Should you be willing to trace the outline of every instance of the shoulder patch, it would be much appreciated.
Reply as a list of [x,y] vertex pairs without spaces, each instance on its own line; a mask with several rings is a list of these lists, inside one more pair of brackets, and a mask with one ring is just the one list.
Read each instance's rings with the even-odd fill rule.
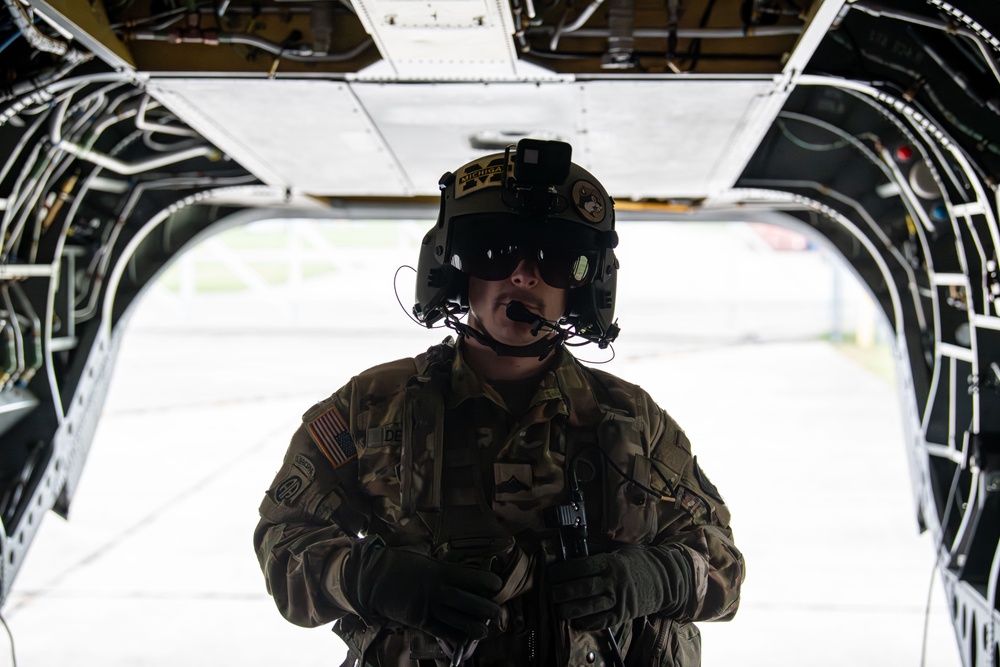
[[593,224],[598,224],[605,219],[606,204],[604,198],[599,189],[591,183],[582,180],[576,182],[573,187],[573,203],[578,214],[585,220]]
[[346,423],[335,406],[330,406],[327,410],[307,423],[307,427],[315,443],[334,468],[338,468],[357,456],[356,446]]
[[278,504],[292,505],[300,493],[310,482],[304,481],[300,475],[290,472],[274,490],[274,501]]
[[316,472],[313,463],[305,456],[301,454],[295,454],[290,471],[285,477],[273,490],[273,499],[276,504],[293,505],[301,492],[313,482]]
[[695,455],[693,461],[694,465],[693,468],[695,476],[703,491],[713,499],[725,505],[725,502],[717,488],[709,479],[700,466]]
[[306,457],[300,454],[296,454],[293,461],[293,466],[303,473],[308,480],[311,481],[315,478],[315,468],[312,462]]

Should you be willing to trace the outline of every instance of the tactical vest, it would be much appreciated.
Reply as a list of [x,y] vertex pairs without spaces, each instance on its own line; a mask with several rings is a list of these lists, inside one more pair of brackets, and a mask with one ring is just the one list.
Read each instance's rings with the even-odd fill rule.
[[[502,443],[483,441],[482,415],[472,414],[489,399],[480,398],[447,408],[454,348],[442,344],[408,363],[382,368],[377,384],[385,393],[358,414],[354,432],[359,442],[358,479],[373,502],[373,514],[366,532],[379,535],[389,546],[418,547],[437,558],[489,568],[507,583],[496,599],[505,609],[500,625],[477,647],[469,663],[481,667],[520,665],[527,667],[574,666],[613,667],[608,641],[598,633],[578,632],[550,617],[544,582],[545,566],[561,557],[557,532],[542,521],[546,507],[566,502],[564,465],[572,460],[585,496],[592,552],[615,542],[637,543],[651,539],[656,529],[656,502],[632,482],[650,486],[662,477],[676,484],[688,459],[657,462],[660,475],[655,477],[632,405],[609,393],[599,372],[579,366],[588,381],[591,405],[572,405],[568,414],[547,414],[543,431],[561,435],[557,442],[518,444],[533,426],[529,424]],[[344,617],[334,627],[352,651],[345,664],[386,664],[406,655],[421,666],[448,665],[446,653],[434,638],[412,629],[364,625],[355,617]],[[613,630],[627,665],[698,665],[699,643],[694,625],[679,626],[691,637],[679,637],[674,621],[651,617]],[[532,446],[546,448],[541,461],[518,455]],[[495,418],[505,411],[494,405],[483,413]],[[675,658],[678,652],[694,654],[679,663]],[[563,420],[558,430],[547,422]]]

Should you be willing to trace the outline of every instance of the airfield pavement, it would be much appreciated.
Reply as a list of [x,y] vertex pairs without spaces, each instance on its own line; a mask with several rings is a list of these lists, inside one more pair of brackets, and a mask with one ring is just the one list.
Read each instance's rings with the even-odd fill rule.
[[[836,318],[845,334],[858,324],[857,288],[844,287],[830,258],[819,252],[781,253],[762,246],[746,228],[709,231],[684,226],[652,231],[644,243],[621,248],[623,270],[618,314],[624,331],[608,369],[645,387],[686,428],[702,465],[732,507],[735,536],[748,561],[741,609],[733,623],[702,625],[705,667],[958,666],[959,660],[939,581],[935,581],[928,613],[934,549],[929,535],[919,535],[904,448],[899,401],[893,380],[870,350],[859,356],[820,337]],[[406,321],[387,289],[374,296],[367,290],[391,282],[392,258],[374,278],[370,258],[353,257],[357,267],[305,283],[291,296],[279,289],[185,298],[158,286],[148,294],[129,324],[106,405],[68,520],[47,514],[3,609],[21,667],[338,666],[345,649],[328,628],[302,629],[284,622],[268,596],[250,543],[258,506],[302,412],[367,365],[420,351],[443,337]],[[10,663],[7,638],[0,632],[0,667]],[[582,347],[578,357],[597,360],[600,352]],[[927,611],[926,660],[920,662]],[[641,266],[645,280],[637,281],[633,266]]]

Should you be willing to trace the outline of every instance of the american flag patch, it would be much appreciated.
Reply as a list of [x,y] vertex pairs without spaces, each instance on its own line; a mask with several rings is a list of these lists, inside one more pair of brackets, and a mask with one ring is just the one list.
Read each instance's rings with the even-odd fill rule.
[[356,456],[357,452],[354,442],[345,422],[334,406],[309,423],[307,427],[317,445],[336,470],[341,466]]

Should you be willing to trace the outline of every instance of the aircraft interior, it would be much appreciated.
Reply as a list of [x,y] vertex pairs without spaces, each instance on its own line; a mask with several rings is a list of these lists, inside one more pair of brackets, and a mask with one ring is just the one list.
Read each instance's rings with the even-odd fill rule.
[[619,221],[739,220],[785,225],[810,232],[845,259],[877,303],[894,339],[915,515],[938,547],[937,560],[963,665],[1000,665],[1000,197],[1000,15],[988,0],[283,0],[3,0],[0,51],[0,392],[0,605],[7,596],[46,512],[66,515],[84,468],[125,324],[147,287],[186,250],[224,229],[268,218],[306,216],[354,220],[434,218],[441,174],[487,152],[501,152],[522,138],[555,139],[573,145],[573,160],[599,177],[614,198]]

